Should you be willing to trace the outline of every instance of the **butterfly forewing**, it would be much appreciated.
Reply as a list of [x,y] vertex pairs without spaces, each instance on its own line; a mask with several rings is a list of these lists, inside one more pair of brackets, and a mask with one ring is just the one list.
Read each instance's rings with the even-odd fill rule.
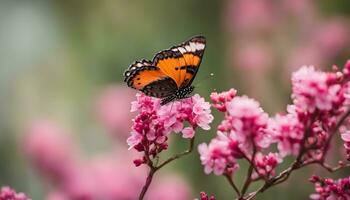
[[183,88],[189,86],[192,82],[198,70],[205,49],[206,39],[202,36],[196,36],[185,42],[179,45],[173,47],[168,50],[161,51],[154,57],[153,62],[155,66],[159,67],[162,72],[170,77],[175,80],[176,84],[177,84],[178,88]]

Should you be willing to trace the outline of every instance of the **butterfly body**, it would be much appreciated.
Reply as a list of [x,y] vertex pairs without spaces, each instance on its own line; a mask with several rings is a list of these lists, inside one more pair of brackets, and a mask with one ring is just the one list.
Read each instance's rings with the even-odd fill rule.
[[191,92],[194,90],[194,86],[191,85],[199,68],[205,48],[206,41],[203,36],[196,36],[179,45],[174,46],[169,49],[160,52],[155,55],[152,61],[146,60],[137,61],[130,65],[124,74],[124,80],[127,84],[130,87],[138,90],[149,96],[160,98],[162,98],[161,104],[163,105],[172,101],[183,99],[189,97]]

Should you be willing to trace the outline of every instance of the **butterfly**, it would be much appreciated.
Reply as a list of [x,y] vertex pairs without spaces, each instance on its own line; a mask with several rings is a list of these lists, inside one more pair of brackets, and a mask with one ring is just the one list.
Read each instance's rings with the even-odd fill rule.
[[179,45],[174,46],[169,49],[161,51],[155,55],[152,61],[143,59],[143,60],[134,62],[124,73],[124,81],[130,87],[140,91],[149,96],[161,98],[161,106],[173,101],[188,98],[194,89],[192,83],[198,71],[206,45],[206,39],[202,36],[195,36]]

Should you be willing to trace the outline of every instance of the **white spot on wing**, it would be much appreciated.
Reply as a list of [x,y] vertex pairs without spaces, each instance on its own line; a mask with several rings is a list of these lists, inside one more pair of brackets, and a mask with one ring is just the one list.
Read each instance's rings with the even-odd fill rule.
[[196,49],[199,50],[203,50],[205,46],[204,44],[200,43],[196,43]]
[[192,50],[190,46],[188,45],[186,45],[185,48],[187,51],[188,52],[192,52]]
[[190,42],[190,46],[192,50],[192,52],[195,52],[196,50],[196,44],[192,42]]
[[186,49],[182,47],[178,47],[178,49],[183,55],[186,51]]

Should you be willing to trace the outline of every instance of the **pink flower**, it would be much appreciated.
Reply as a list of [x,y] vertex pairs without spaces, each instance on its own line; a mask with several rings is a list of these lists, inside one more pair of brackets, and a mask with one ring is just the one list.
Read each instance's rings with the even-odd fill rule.
[[339,100],[338,92],[340,91],[340,85],[333,82],[334,76],[320,71],[316,71],[313,66],[304,66],[296,72],[293,73],[292,78],[293,92],[292,96],[294,104],[299,108],[304,111],[313,112],[317,109],[324,111],[328,111],[332,109],[333,104]]
[[137,93],[136,96],[137,100],[132,102],[131,103],[131,112],[137,112],[135,111],[142,112],[151,112],[159,108],[160,106],[160,100],[156,98],[154,98],[147,96],[142,93]]
[[343,71],[344,76],[349,79],[350,75],[350,60],[347,60],[347,61],[344,66]]
[[59,126],[52,122],[41,120],[43,121],[38,121],[32,124],[28,130],[24,142],[24,149],[27,156],[40,171],[48,176],[55,181],[60,182],[69,177],[72,170],[76,166],[75,159],[76,150],[70,140],[65,133]]
[[[254,145],[260,148],[266,148],[271,142],[268,134],[264,130],[267,126],[268,116],[261,108],[258,102],[245,96],[241,97],[235,97],[232,101],[227,104],[227,108],[230,118],[229,118],[232,128],[237,136],[237,139],[247,147]],[[253,141],[253,144],[250,142]]]
[[226,103],[231,101],[236,95],[237,91],[235,89],[231,89],[228,91],[219,93],[215,92],[211,93],[210,97],[212,102],[213,107],[214,107],[220,111],[221,112],[226,112]]
[[231,153],[230,149],[229,148],[229,142],[226,140],[222,140],[214,138],[208,145],[204,143],[198,145],[198,150],[200,155],[200,159],[204,168],[205,173],[208,174],[212,172],[216,175],[221,175],[226,171],[224,170],[228,170],[232,172],[237,169],[238,166],[235,159]]
[[255,157],[255,162],[254,160],[255,165],[258,170],[258,174],[260,175],[269,177],[274,175],[275,174],[274,170],[277,166],[278,164],[282,162],[282,160],[277,153],[270,153],[266,155],[264,155],[261,153],[259,151]]
[[194,129],[191,127],[187,127],[182,130],[183,136],[185,138],[193,138],[195,133]]
[[328,178],[323,178],[316,176],[312,176],[310,179],[311,182],[314,183],[316,193],[311,195],[310,194],[310,199],[317,200],[345,200],[350,199],[350,189],[349,191],[350,185],[350,177],[345,178],[341,179],[335,180]]
[[[211,115],[210,104],[197,94],[190,98],[185,99],[181,101],[176,101],[164,106],[160,106],[160,101],[156,98],[149,97],[143,94],[137,94],[137,100],[132,103],[132,111],[137,111],[140,113],[135,117],[132,129],[131,136],[127,139],[130,149],[133,148],[141,152],[146,152],[147,155],[154,156],[169,147],[167,142],[169,135],[173,132],[177,133],[182,132],[184,138],[193,138],[195,134],[195,130],[198,126],[205,130],[209,130],[210,128],[209,124],[213,121],[213,116]],[[134,163],[138,166],[146,161],[146,158],[136,159]],[[184,128],[184,122],[188,122],[190,126]]]
[[350,162],[350,131],[346,131],[345,133],[341,134],[341,137],[344,142],[344,146],[346,150],[347,158]]
[[[200,199],[198,200],[215,200],[217,199],[213,196],[210,196],[210,197],[204,192],[200,192]],[[199,199],[194,199],[197,200]]]
[[272,132],[273,137],[275,138],[278,143],[278,149],[280,153],[281,156],[291,155],[295,155],[296,156],[299,152],[299,151],[301,144],[300,144],[304,136],[304,126],[299,120],[295,113],[289,113],[285,115],[282,115],[279,114],[269,121],[269,128]]
[[9,187],[2,187],[0,191],[0,200],[30,200],[30,198],[29,198],[23,193],[18,193],[14,190]]
[[140,144],[143,138],[143,136],[137,132],[133,131],[132,130],[131,135],[127,140],[127,144],[129,145],[129,150],[133,148],[137,145]]

